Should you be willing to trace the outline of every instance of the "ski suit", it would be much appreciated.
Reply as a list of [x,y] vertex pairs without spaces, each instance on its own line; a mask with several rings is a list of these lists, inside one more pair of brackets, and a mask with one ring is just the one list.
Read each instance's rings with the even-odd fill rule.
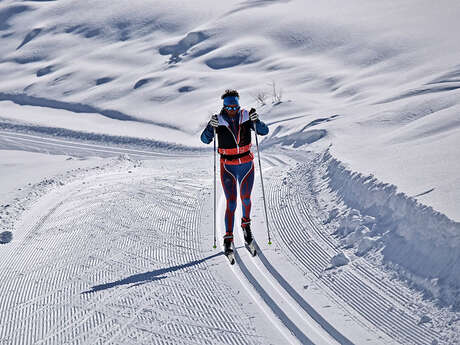
[[[220,171],[221,181],[227,202],[226,207],[225,218],[226,236],[233,234],[234,216],[237,203],[237,184],[239,184],[240,196],[242,203],[243,218],[250,221],[251,201],[251,194],[254,181],[254,156],[251,150],[251,130],[256,130],[258,135],[264,135],[268,134],[269,130],[266,124],[259,120],[255,122],[250,121],[249,112],[244,109],[239,109],[235,116],[229,116],[223,108],[218,117],[218,126],[216,130],[218,141],[218,152],[220,155]],[[213,141],[214,135],[213,128],[209,123],[201,135],[201,142],[208,144]]]

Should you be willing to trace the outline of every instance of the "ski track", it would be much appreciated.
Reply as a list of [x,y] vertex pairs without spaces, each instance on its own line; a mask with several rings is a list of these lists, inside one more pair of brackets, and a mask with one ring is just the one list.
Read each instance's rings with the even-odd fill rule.
[[0,287],[2,294],[0,301],[0,344],[165,344],[176,343],[179,338],[183,344],[261,344],[260,340],[227,286],[221,284],[207,269],[206,260],[221,255],[217,254],[202,258],[199,227],[203,204],[197,186],[198,177],[191,174],[182,179],[188,183],[183,187],[175,177],[158,178],[151,174],[134,174],[105,174],[92,180],[85,180],[74,183],[64,196],[57,197],[51,210],[35,222],[12,256],[2,260],[0,275]]
[[[191,168],[169,176],[159,168],[158,172],[107,173],[72,183],[65,194],[54,197],[48,211],[30,225],[13,255],[0,260],[0,320],[0,344],[171,344],[180,339],[183,344],[253,344],[266,343],[266,339],[257,334],[237,302],[227,303],[234,297],[231,288],[216,279],[207,268],[207,260],[219,257],[220,253],[204,257],[200,243],[200,229],[205,200],[199,195],[209,181]],[[315,215],[312,205],[301,193],[303,186],[287,184],[267,174],[267,202],[271,226],[286,255],[305,274],[312,274],[326,295],[346,309],[351,309],[370,324],[401,344],[426,345],[440,337],[436,332],[421,324],[411,311],[410,302],[400,287],[381,280],[378,270],[364,260],[355,260],[345,268],[327,270],[332,257],[339,252],[338,245]],[[249,294],[289,342],[322,343],[330,336],[341,344],[353,344],[315,311],[276,269],[257,246],[259,255],[252,259],[244,248],[235,250],[236,265],[231,268]],[[29,148],[33,151],[69,154],[69,150],[82,155],[114,155],[126,153],[145,159],[157,159],[165,154],[1,132],[0,144],[9,148]],[[266,153],[261,159],[267,173],[292,166],[292,161],[305,161],[308,157],[297,152],[293,154]]]
[[[249,292],[254,301],[268,317],[271,323],[280,330],[284,325],[292,334],[286,334],[282,332],[289,343],[312,344],[338,344],[349,345],[354,344],[340,333],[314,310],[295,290],[270,263],[256,243],[257,257],[252,257],[244,246],[235,248],[235,265],[231,267],[236,277]],[[243,235],[237,224],[235,224],[235,239],[237,243],[244,243]],[[225,198],[222,192],[219,201],[218,214],[223,214],[225,207]],[[224,225],[221,218],[217,225],[218,229],[223,229]],[[241,215],[238,207],[235,213],[235,219],[239,219]],[[252,291],[256,291],[258,297],[254,296]]]
[[173,156],[182,157],[187,157],[195,153],[191,152],[185,153],[171,151],[159,152],[158,149],[148,151],[144,150],[110,146],[101,144],[93,144],[82,142],[74,142],[67,140],[44,137],[35,135],[18,133],[0,130],[0,146],[4,149],[13,149],[22,150],[26,149],[31,152],[36,152],[60,154],[79,156],[87,156],[91,153],[98,156],[105,157],[109,157],[124,154],[128,154],[132,157],[138,159],[152,159],[160,157],[169,157]]
[[[311,340],[297,326],[283,310],[280,306],[279,297],[271,295],[262,284],[262,279],[266,285],[266,280],[261,278],[260,276],[256,278],[250,271],[246,262],[251,266],[255,266],[250,261],[255,259],[246,255],[246,248],[242,247],[241,253],[234,245],[235,264],[230,268],[239,282],[246,290],[248,294],[253,300],[255,305],[257,305],[261,312],[266,315],[267,319],[280,333],[284,338],[288,344],[313,344]],[[218,212],[220,213],[224,210],[225,198],[221,193],[219,201]],[[222,219],[217,225],[218,229],[223,229]],[[220,238],[222,238],[224,232],[220,231]],[[238,216],[235,213],[235,218]]]
[[306,200],[302,200],[301,186],[293,185],[292,189],[278,179],[267,179],[267,202],[269,210],[280,210],[276,212],[269,212],[272,223],[272,227],[283,243],[286,250],[291,252],[297,265],[306,273],[312,273],[318,281],[339,298],[347,305],[351,307],[375,327],[383,331],[393,339],[403,344],[410,344],[425,345],[439,339],[439,334],[423,325],[418,325],[418,318],[406,310],[409,301],[402,296],[406,295],[396,287],[378,280],[378,271],[369,264],[363,262],[353,263],[351,269],[344,269],[328,274],[327,269],[333,256],[339,252],[336,245],[322,225],[320,220],[313,218],[311,206]]

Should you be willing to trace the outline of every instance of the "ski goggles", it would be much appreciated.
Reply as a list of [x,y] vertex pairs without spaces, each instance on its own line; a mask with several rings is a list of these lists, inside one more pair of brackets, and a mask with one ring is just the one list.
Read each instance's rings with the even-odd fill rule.
[[239,106],[224,106],[224,109],[231,111],[235,111],[239,109]]

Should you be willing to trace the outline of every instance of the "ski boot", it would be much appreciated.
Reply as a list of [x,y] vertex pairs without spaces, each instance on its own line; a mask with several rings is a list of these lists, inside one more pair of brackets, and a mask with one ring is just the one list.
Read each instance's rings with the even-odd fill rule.
[[233,234],[231,233],[226,233],[226,235],[224,237],[224,243],[223,241],[224,249],[224,253],[232,266],[235,262],[234,255],[232,247],[233,239]]
[[253,256],[257,255],[256,254],[256,249],[255,247],[251,229],[250,225],[251,221],[249,218],[245,218],[243,217],[241,221],[241,226],[243,231],[245,242],[245,246],[251,254]]

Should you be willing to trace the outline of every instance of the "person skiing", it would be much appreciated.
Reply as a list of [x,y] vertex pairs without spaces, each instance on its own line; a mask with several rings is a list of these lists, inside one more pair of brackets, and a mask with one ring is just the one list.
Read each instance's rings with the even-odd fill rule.
[[268,126],[259,119],[256,109],[252,108],[248,111],[239,106],[239,93],[235,90],[226,90],[222,96],[223,106],[219,114],[214,114],[201,134],[201,141],[206,144],[211,143],[214,138],[214,129],[217,135],[218,143],[218,152],[220,156],[220,172],[222,185],[226,199],[225,224],[226,232],[224,238],[224,253],[228,256],[233,253],[232,247],[233,237],[234,214],[237,204],[237,183],[239,184],[240,196],[242,204],[242,215],[241,224],[247,248],[252,245],[251,253],[255,256],[255,250],[252,244],[253,238],[251,230],[251,220],[250,216],[251,208],[251,193],[254,181],[254,156],[251,150],[251,130],[256,130],[258,135],[266,135],[269,131]]

